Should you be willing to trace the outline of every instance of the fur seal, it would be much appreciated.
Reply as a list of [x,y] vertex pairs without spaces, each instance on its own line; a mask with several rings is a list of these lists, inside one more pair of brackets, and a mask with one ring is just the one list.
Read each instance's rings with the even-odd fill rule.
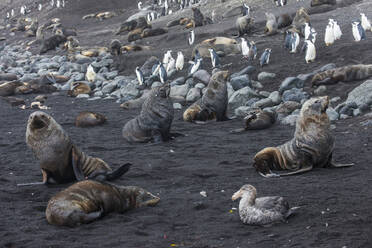
[[0,84],[0,96],[10,96],[14,94],[17,87],[21,86],[22,84],[22,83],[17,81],[13,81],[11,82],[7,82]]
[[[309,171],[316,167],[342,167],[351,166],[351,164],[335,164],[332,160],[332,156],[334,145],[334,139],[331,133],[330,126],[330,121],[326,112],[329,102],[328,96],[308,99],[303,105],[301,109],[300,114],[297,120],[294,138],[280,146],[274,147],[268,147],[263,149],[254,156],[254,161],[253,165],[259,174],[265,177],[282,176],[292,175]],[[271,170],[288,170],[291,172],[279,174],[271,172]]]
[[49,200],[46,211],[46,218],[49,224],[61,226],[68,226],[72,227],[91,222],[110,212],[117,212],[122,213],[132,209],[147,206],[154,206],[159,202],[160,198],[141,188],[136,186],[122,186],[91,180],[84,180],[86,181],[77,182],[66,189],[58,193]]
[[208,39],[207,39],[201,42],[201,44],[206,44],[215,46],[218,45],[228,45],[237,44],[237,41],[235,39],[224,37],[216,37]]
[[197,121],[204,121],[216,119],[216,121],[223,121],[228,120],[226,115],[228,102],[227,85],[226,83],[229,78],[229,71],[218,71],[212,75],[208,84],[207,89],[204,95],[187,109],[185,111],[183,114],[184,121],[192,122]]
[[115,39],[110,42],[110,53],[115,56],[117,56],[121,54],[121,48],[122,46],[120,41],[116,39]]
[[280,14],[282,15],[278,16],[277,20],[277,24],[279,29],[282,28],[290,26],[292,24],[293,18],[291,15],[287,14]]
[[68,96],[76,97],[77,96],[80,94],[88,94],[88,96],[91,92],[91,89],[89,85],[83,82],[73,82],[71,85],[70,89],[67,93]]
[[200,10],[198,8],[194,7],[192,7],[193,15],[194,26],[197,27],[202,26],[204,22],[204,17]]
[[239,133],[248,130],[259,130],[268,128],[274,124],[276,120],[276,116],[274,112],[264,111],[259,108],[255,109],[254,109],[248,113],[248,114],[244,119],[245,127],[243,128],[232,130],[231,133]]
[[13,81],[18,79],[18,76],[16,74],[6,73],[0,73],[0,81]]
[[275,15],[271,13],[267,13],[267,12],[265,13],[266,17],[266,25],[264,31],[266,35],[272,35],[277,33],[278,29],[278,23],[277,23]]
[[128,42],[130,42],[135,41],[141,39],[142,37],[143,28],[138,28],[133,30],[128,33],[128,38],[127,36]]
[[366,79],[372,76],[372,64],[367,65],[361,64],[355,65],[350,65],[333,69],[327,70],[323,72],[320,72],[314,75],[311,81],[311,86],[328,85],[335,84],[339,82],[339,81],[346,82],[361,80]]
[[36,111],[29,116],[26,133],[26,142],[29,148],[31,148],[35,156],[39,160],[43,178],[41,183],[20,184],[20,186],[25,185],[56,183],[62,183],[71,181],[76,179],[80,181],[86,178],[92,178],[99,177],[108,180],[113,180],[119,177],[129,170],[130,164],[125,164],[113,172],[108,164],[101,159],[88,156],[77,148],[72,142],[70,138],[61,126],[47,113],[40,111]]
[[123,46],[122,45],[121,50],[123,53],[126,52],[137,51],[150,50],[153,48],[149,46],[137,45],[128,44],[128,45]]
[[292,22],[292,26],[296,32],[303,35],[304,37],[303,28],[307,22],[309,25],[310,23],[310,18],[305,8],[301,7],[301,8],[297,10],[295,17],[294,17]]
[[156,36],[164,34],[168,32],[168,30],[163,28],[159,28],[153,29],[147,28],[145,29],[144,29],[141,35],[142,38],[150,37],[152,36]]
[[243,17],[238,17],[236,21],[236,27],[238,30],[238,37],[239,37],[245,34],[249,34],[252,31],[254,23],[254,18],[250,18],[249,16],[241,16]]
[[170,140],[170,130],[174,115],[174,111],[172,102],[169,96],[170,92],[170,87],[168,83],[162,86],[153,88],[143,104],[139,115],[126,123],[122,130],[122,134],[125,140],[129,142],[147,142],[151,141],[158,142]]
[[132,31],[139,28],[143,29],[147,28],[151,28],[151,26],[147,21],[145,17],[139,17],[138,19],[132,20],[121,24],[120,26],[115,33],[117,35],[127,31]]
[[120,107],[124,109],[131,109],[140,108],[149,95],[151,91],[149,90],[145,90],[141,97],[139,97],[139,98],[127,101],[121,104]]
[[104,124],[106,122],[107,118],[103,115],[99,113],[87,111],[84,111],[79,113],[75,120],[75,126],[80,127],[90,127]]
[[310,6],[313,7],[326,4],[332,5],[336,5],[336,0],[311,0]]
[[66,37],[61,35],[54,35],[49,38],[43,40],[42,45],[40,50],[40,54],[46,53],[47,51],[52,50],[59,46],[61,44],[67,41]]

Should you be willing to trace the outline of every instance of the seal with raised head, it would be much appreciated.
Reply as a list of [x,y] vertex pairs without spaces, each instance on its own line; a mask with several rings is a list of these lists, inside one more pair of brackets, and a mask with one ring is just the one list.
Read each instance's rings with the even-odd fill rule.
[[121,49],[122,45],[120,41],[116,39],[115,39],[110,42],[110,53],[115,56],[117,56],[121,54]]
[[125,140],[129,142],[148,142],[153,141],[157,143],[163,141],[168,141],[171,137],[170,130],[174,115],[174,111],[172,102],[169,96],[170,92],[170,87],[168,83],[162,86],[153,88],[143,104],[140,114],[126,123],[122,130],[122,134]]
[[77,96],[80,94],[89,94],[91,93],[91,89],[89,85],[83,82],[73,82],[71,85],[70,89],[67,93],[68,96],[76,97]]
[[[326,112],[329,102],[328,96],[312,98],[304,103],[301,109],[300,114],[297,120],[295,133],[293,139],[277,147],[268,147],[263,149],[254,156],[254,161],[253,165],[259,174],[265,177],[285,176],[292,175],[309,171],[316,167],[322,168],[327,167],[344,167],[353,165],[351,164],[336,164],[332,161],[332,157],[334,145],[334,139],[331,133],[330,125],[330,121]],[[272,172],[272,170],[288,170],[291,172],[278,174]]]
[[276,120],[276,114],[273,112],[266,111],[259,109],[261,108],[255,108],[257,109],[252,109],[244,119],[244,121],[245,127],[243,128],[232,130],[231,133],[238,133],[249,130],[259,130],[268,128],[274,124]]
[[37,159],[39,160],[43,178],[42,183],[19,184],[22,185],[44,184],[51,183],[62,183],[72,181],[76,179],[81,180],[85,178],[94,178],[99,175],[107,180],[112,180],[117,178],[129,170],[130,164],[126,164],[120,167],[116,170],[112,171],[108,164],[101,159],[88,156],[77,148],[72,142],[70,138],[61,126],[47,113],[40,111],[36,111],[29,116],[26,133],[26,143],[32,150]]
[[210,120],[223,121],[228,120],[227,116],[226,116],[228,101],[227,85],[226,83],[229,78],[229,71],[218,71],[212,75],[208,84],[207,89],[204,95],[187,109],[185,111],[183,115],[184,121],[192,122],[199,121],[205,121]]
[[159,202],[160,198],[154,195],[142,188],[135,186],[122,186],[109,183],[92,180],[84,180],[86,181],[77,182],[66,189],[58,193],[49,200],[46,211],[46,218],[49,224],[74,227],[83,224],[89,223],[100,218],[105,214],[112,212],[124,213],[129,210],[145,206],[154,206]]
[[80,127],[90,127],[104,124],[106,122],[107,118],[102,114],[94,112],[86,111],[84,111],[79,113],[75,120],[75,126]]
[[59,35],[54,35],[49,38],[43,40],[42,45],[40,50],[40,54],[46,53],[47,51],[52,50],[56,48],[61,44],[67,41],[67,39],[65,36]]
[[266,35],[272,35],[277,33],[278,29],[278,24],[275,15],[271,13],[267,13],[267,12],[265,13],[266,17],[266,25],[264,31]]
[[311,86],[328,85],[335,84],[341,81],[343,82],[347,82],[367,79],[372,76],[372,64],[365,65],[363,64],[359,64],[355,65],[350,65],[320,72],[314,75],[311,81]]
[[192,7],[193,15],[194,27],[198,27],[203,25],[204,21],[204,17],[200,10],[198,8],[194,7]]

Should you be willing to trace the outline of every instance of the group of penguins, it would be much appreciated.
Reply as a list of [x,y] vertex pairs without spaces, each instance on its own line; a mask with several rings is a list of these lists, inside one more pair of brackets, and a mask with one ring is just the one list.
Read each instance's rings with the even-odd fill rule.
[[[66,3],[65,0],[51,0],[49,4],[50,4],[53,9],[53,7],[60,8],[64,8]],[[33,9],[25,5],[22,5],[20,8],[20,13],[21,15],[25,15],[31,12],[32,10]],[[7,11],[6,18],[8,19],[13,18],[15,15],[15,11],[16,10],[12,9],[8,12]],[[38,6],[36,7],[38,11],[42,11],[43,7],[43,4],[41,3],[34,3]]]

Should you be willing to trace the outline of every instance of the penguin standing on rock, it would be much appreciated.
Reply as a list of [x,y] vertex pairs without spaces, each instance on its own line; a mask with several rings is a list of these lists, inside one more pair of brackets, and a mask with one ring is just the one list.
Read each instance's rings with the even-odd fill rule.
[[211,58],[211,61],[213,68],[219,67],[220,65],[220,59],[219,57],[213,48],[209,48],[208,50],[209,50]]
[[306,49],[305,59],[306,63],[313,62],[315,61],[316,55],[316,50],[315,46],[313,42],[309,40],[305,40],[304,48],[302,49]]
[[194,30],[191,30],[189,34],[188,41],[190,46],[193,45],[193,44],[195,40],[195,35]]
[[184,65],[184,56],[182,52],[180,51],[179,51],[177,56],[176,63],[176,70],[181,71],[183,69]]
[[202,58],[201,57],[197,59],[196,62],[191,61],[189,62],[191,65],[189,69],[189,76],[192,76],[195,72],[199,70],[200,67],[202,62]]
[[166,70],[163,65],[164,64],[160,63],[159,68],[159,77],[162,84],[166,84],[165,83],[167,80],[167,74]]
[[365,40],[366,38],[366,36],[365,31],[361,25],[361,23],[359,22],[353,22],[352,25],[352,31],[355,41],[358,42],[362,40]]
[[139,67],[140,66],[137,66],[135,71],[136,73],[137,78],[139,85],[143,85],[144,81],[143,73],[142,72]]
[[268,65],[269,63],[271,53],[271,49],[268,48],[267,47],[261,56],[260,59],[260,66],[263,67],[264,65]]

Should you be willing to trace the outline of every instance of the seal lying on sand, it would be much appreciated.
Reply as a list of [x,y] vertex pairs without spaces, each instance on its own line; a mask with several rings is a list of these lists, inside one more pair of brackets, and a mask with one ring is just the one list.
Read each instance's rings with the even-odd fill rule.
[[173,103],[169,97],[170,89],[169,83],[152,89],[149,95],[143,103],[140,115],[127,122],[123,128],[122,132],[123,138],[129,142],[147,142],[152,141],[156,142],[166,141],[171,139],[170,130],[174,115]]
[[314,75],[311,81],[312,86],[325,85],[335,84],[340,81],[347,82],[361,80],[368,78],[372,76],[372,64],[367,65],[361,64],[356,65],[351,65],[328,70],[318,73]]
[[229,71],[218,71],[212,75],[208,84],[207,89],[205,93],[202,98],[197,101],[193,104],[184,112],[183,117],[184,121],[192,122],[195,121],[204,121],[216,119],[218,121],[223,121],[228,120],[226,115],[228,102],[227,83],[229,76]]
[[46,53],[47,51],[52,50],[59,46],[61,44],[67,41],[67,39],[65,36],[59,35],[54,35],[50,37],[50,38],[43,40],[42,45],[40,50],[40,54]]
[[60,125],[48,114],[40,111],[36,111],[29,116],[26,133],[26,143],[32,150],[37,159],[39,160],[43,178],[42,183],[20,184],[23,185],[42,184],[53,183],[59,183],[68,182],[76,179],[81,180],[85,178],[93,178],[99,174],[105,176],[107,180],[112,180],[117,178],[124,174],[129,168],[130,164],[125,164],[114,171],[101,159],[88,156],[77,148],[72,142],[70,138]]
[[90,180],[86,180],[74,184],[57,194],[49,200],[46,212],[46,217],[49,224],[72,227],[91,222],[110,212],[117,212],[122,213],[128,210],[145,206],[154,206],[159,202],[160,198],[141,188],[136,186],[122,186]]
[[276,116],[274,112],[264,111],[259,108],[253,110],[244,118],[245,126],[244,128],[236,129],[231,131],[231,133],[239,133],[248,130],[258,130],[265,129],[269,127],[274,124],[276,120]]
[[80,127],[89,127],[94,126],[101,125],[106,122],[107,118],[103,115],[95,112],[85,111],[79,113],[75,120],[75,126]]
[[[265,177],[278,176],[283,176],[292,175],[304,172],[309,171],[314,167],[344,167],[353,165],[351,164],[336,164],[332,162],[332,156],[334,145],[334,139],[331,133],[330,126],[330,122],[326,112],[329,102],[328,96],[308,99],[302,106],[296,125],[294,138],[284,144],[277,147],[269,147],[262,150],[255,155],[253,165],[260,174]],[[292,172],[280,174],[271,173],[271,170],[289,170]]]

